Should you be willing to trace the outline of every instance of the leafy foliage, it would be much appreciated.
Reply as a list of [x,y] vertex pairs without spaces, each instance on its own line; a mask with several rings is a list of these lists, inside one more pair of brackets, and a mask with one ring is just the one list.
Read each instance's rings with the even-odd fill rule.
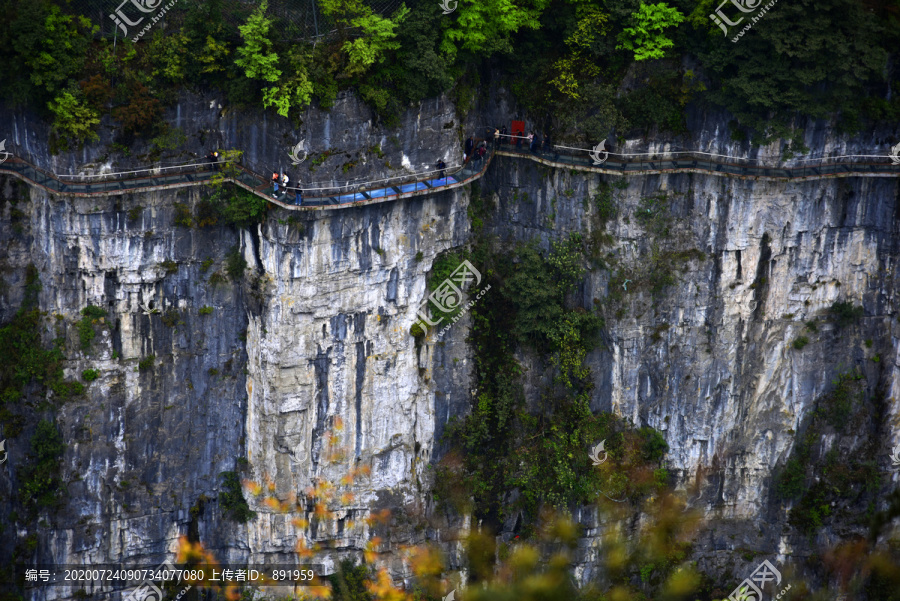
[[193,217],[190,208],[183,203],[176,202],[172,204],[175,211],[174,225],[189,228],[193,226]]
[[243,495],[241,483],[237,473],[233,471],[226,471],[219,474],[222,479],[222,489],[219,495],[220,508],[225,516],[239,523],[245,523],[256,516],[256,513],[250,510],[248,504]]
[[[872,120],[893,122],[900,118],[900,97],[888,93],[897,79],[888,59],[900,27],[888,5],[863,6],[855,0],[809,0],[777,5],[735,45],[708,17],[715,9],[711,0],[700,1],[685,20],[682,3],[611,0],[601,5],[575,0],[462,0],[452,16],[441,15],[438,3],[416,3],[385,16],[361,0],[322,0],[323,22],[338,35],[311,43],[274,35],[291,25],[267,14],[269,5],[211,0],[182,6],[139,43],[93,40],[94,26],[54,0],[0,0],[6,18],[0,25],[0,79],[6,84],[1,94],[12,103],[33,105],[54,121],[58,147],[94,140],[99,116],[110,109],[119,129],[119,144],[130,144],[132,135],[161,136],[161,110],[176,99],[179,87],[200,85],[222,91],[230,105],[273,107],[280,116],[300,120],[299,110],[316,100],[327,110],[341,88],[353,88],[389,124],[411,103],[450,91],[461,114],[473,105],[484,65],[510,88],[538,127],[591,143],[636,129],[648,132],[655,127],[683,133],[688,103],[699,101],[724,107],[736,117],[731,132],[740,137],[751,134],[754,143],[781,137],[788,143],[785,156],[802,149],[802,131],[792,126],[794,116],[835,117],[843,129],[859,129]],[[697,75],[683,67],[685,56],[697,57]]]
[[[343,40],[342,49],[348,57],[346,72],[349,76],[363,74],[370,66],[382,60],[386,51],[398,49],[400,45],[396,40],[396,28],[409,15],[409,10],[403,3],[389,19],[377,15],[360,0],[322,0],[321,5],[323,14],[334,19],[341,30]],[[352,40],[346,39],[351,28],[357,36]]]
[[37,307],[37,295],[41,288],[37,270],[31,265],[26,271],[26,293],[23,303],[11,321],[0,327],[0,420],[10,430],[3,430],[6,435],[15,435],[21,426],[12,406],[32,394],[42,394],[48,387],[61,401],[83,392],[83,385],[77,382],[65,382],[62,366],[64,358],[62,351],[63,338],[58,338],[49,349],[45,348],[41,338],[41,314]]
[[268,38],[269,30],[273,21],[265,16],[268,7],[268,0],[262,0],[244,25],[239,27],[240,33],[244,43],[236,51],[235,64],[243,69],[246,77],[250,79],[256,79],[271,83],[277,82],[282,73],[278,68],[278,55],[272,51],[272,43]]
[[34,2],[20,3],[13,9],[9,6],[2,6],[8,24],[3,33],[4,42],[8,44],[7,51],[15,56],[6,59],[15,61],[21,68],[9,67],[14,73],[10,79],[4,79],[8,92],[18,102],[32,101],[43,106],[48,100],[57,98],[83,70],[89,41],[97,29],[87,18],[64,14],[60,7],[46,0],[35,0]]
[[705,67],[719,80],[709,95],[710,99],[728,109],[743,124],[753,127],[759,134],[773,136],[787,133],[785,126],[791,114],[801,114],[820,119],[835,111],[841,111],[841,119],[851,127],[859,117],[862,106],[858,99],[866,96],[862,90],[883,78],[887,46],[881,42],[892,28],[896,36],[896,23],[880,17],[855,0],[800,1],[779,4],[764,16],[764,20],[736,43],[721,36],[721,30],[708,19],[709,9],[702,16],[705,20],[699,40],[705,41],[697,50]]
[[351,559],[344,559],[339,563],[336,573],[327,577],[332,585],[332,601],[372,601],[373,598],[366,585],[370,576],[368,568],[363,564],[356,565]]
[[670,7],[664,2],[653,4],[646,4],[642,2],[637,12],[632,15],[632,26],[624,28],[619,39],[620,45],[616,48],[624,48],[634,52],[634,57],[636,61],[662,58],[665,54],[665,50],[674,46],[674,42],[663,34],[664,30],[677,25],[684,21],[684,16],[675,8]]
[[144,358],[139,361],[137,367],[138,371],[147,371],[152,369],[155,363],[156,356],[152,354]]
[[226,272],[233,281],[237,281],[242,278],[247,267],[247,263],[242,254],[237,247],[233,247],[226,256],[225,262],[226,266]]
[[22,479],[21,492],[26,506],[33,510],[43,507],[47,508],[55,506],[61,502],[62,492],[66,489],[62,484],[60,473],[60,460],[65,450],[65,444],[55,424],[46,420],[41,420],[37,425],[35,432],[31,439],[31,452],[29,460],[22,469]]
[[497,52],[509,53],[512,49],[511,36],[522,28],[536,29],[540,26],[539,16],[549,3],[549,0],[536,0],[514,3],[510,0],[487,0],[479,1],[461,0],[458,6],[456,23],[444,32],[444,37],[441,48],[445,53],[454,56],[459,50],[488,55]]
[[162,104],[157,98],[153,97],[148,88],[142,82],[134,81],[124,88],[126,94],[125,103],[113,108],[112,117],[121,123],[121,133],[126,139],[137,134],[147,133],[160,123],[162,115]]
[[[445,437],[453,443],[453,450],[437,468],[436,495],[441,501],[463,507],[470,502],[460,489],[471,495],[476,515],[495,525],[511,510],[522,509],[531,520],[543,504],[558,506],[595,499],[600,493],[637,498],[661,485],[647,464],[659,461],[666,447],[663,438],[649,428],[635,433],[610,414],[594,415],[589,408],[593,381],[585,360],[603,323],[599,316],[573,304],[572,294],[584,275],[584,243],[578,234],[552,245],[550,252],[542,254],[534,244],[521,245],[511,255],[496,252],[486,243],[475,248],[472,262],[480,267],[484,278],[480,286],[492,286],[473,308],[471,342],[476,350],[476,373],[478,393],[469,416],[448,426]],[[526,407],[515,350],[524,347],[538,353],[552,377],[550,384],[541,392],[538,407]],[[611,460],[608,466],[597,469],[591,462],[588,449],[605,438]],[[508,491],[517,490],[518,500],[510,509]]]
[[829,311],[834,317],[836,324],[842,328],[857,322],[864,314],[864,308],[860,306],[854,306],[850,301],[834,302]]
[[85,142],[100,139],[96,130],[100,122],[99,114],[89,107],[84,105],[82,99],[69,91],[64,91],[47,105],[54,116],[51,132],[59,139],[61,148],[68,148],[70,144],[80,145]]
[[[241,174],[237,166],[241,159],[243,152],[239,151],[228,150],[221,153],[222,159],[220,170],[211,180],[212,194],[208,200],[209,206],[213,206],[226,223],[243,228],[262,221],[268,208],[268,202],[259,196],[225,180],[229,178],[236,178]],[[211,215],[205,212],[203,221],[208,225],[212,219]],[[208,207],[204,204],[202,209],[206,211]]]
[[94,325],[104,318],[107,313],[101,308],[93,305],[89,305],[81,310],[82,318],[78,323],[78,329],[82,350],[86,351],[90,349],[91,343],[95,336]]

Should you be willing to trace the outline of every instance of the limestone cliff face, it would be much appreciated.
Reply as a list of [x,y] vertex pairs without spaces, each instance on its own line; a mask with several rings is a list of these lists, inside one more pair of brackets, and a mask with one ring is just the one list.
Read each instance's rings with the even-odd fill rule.
[[[214,149],[243,151],[243,165],[262,175],[270,175],[273,170],[289,172],[294,183],[301,179],[305,188],[340,186],[378,178],[396,177],[432,169],[440,158],[449,166],[461,164],[459,124],[453,104],[443,97],[427,101],[407,111],[396,128],[388,128],[376,121],[370,109],[352,93],[341,91],[331,111],[309,108],[300,123],[293,123],[272,113],[243,112],[223,107],[223,97],[211,95],[184,94],[165,116],[171,139],[179,142],[175,148],[159,147],[151,140],[136,139],[125,156],[114,146],[116,130],[108,116],[103,118],[99,140],[78,151],[50,156],[49,125],[32,113],[8,110],[0,110],[0,133],[7,141],[7,150],[51,172],[63,175],[114,173],[156,164],[163,166],[182,165],[201,158]],[[299,166],[294,165],[289,152],[302,140],[305,146],[298,158],[307,157]]]
[[[808,419],[816,399],[833,389],[832,378],[858,365],[866,377],[868,395],[881,387],[889,398],[887,432],[896,424],[896,327],[897,179],[875,178],[779,183],[682,174],[631,178],[617,197],[618,215],[605,228],[614,238],[603,250],[608,269],[594,271],[582,290],[584,307],[597,298],[607,304],[604,343],[589,359],[597,385],[592,408],[616,413],[663,432],[670,447],[665,460],[684,486],[692,484],[701,473],[705,475],[699,505],[717,526],[703,535],[698,556],[714,563],[714,551],[752,548],[780,556],[809,553],[800,541],[781,537],[785,520],[771,497],[773,469],[788,457],[801,422]],[[596,228],[593,204],[581,202],[596,193],[598,178],[541,170],[516,159],[501,159],[483,184],[494,193],[493,234],[548,241],[575,231],[588,235]],[[864,306],[865,316],[855,328],[839,330],[825,318],[812,335],[804,323],[822,318],[836,300]],[[666,198],[668,236],[654,235],[639,219],[648,197]],[[654,277],[654,257],[680,251],[682,256],[655,264],[674,273],[676,281],[655,298],[649,289]],[[609,304],[610,273],[617,273],[622,301]],[[890,470],[887,443],[877,458],[882,470]],[[791,345],[803,334],[811,340],[801,351]],[[873,433],[858,431],[851,436],[858,443]],[[591,552],[585,552],[585,577],[590,575]],[[823,532],[820,541],[835,542],[834,532]]]
[[[430,503],[430,471],[446,421],[467,411],[473,394],[467,318],[456,323],[442,341],[427,339],[419,347],[409,333],[435,256],[471,242],[467,189],[359,208],[301,213],[298,221],[277,210],[255,230],[176,227],[174,202],[193,206],[202,196],[197,189],[88,200],[54,198],[3,177],[5,205],[0,240],[6,247],[2,317],[8,320],[22,300],[25,265],[32,261],[40,272],[48,341],[60,327],[67,334],[67,374],[93,368],[101,373],[82,398],[64,404],[56,417],[68,445],[63,464],[70,502],[39,534],[38,558],[45,563],[160,563],[179,535],[191,532],[225,561],[253,561],[292,554],[298,537],[333,542],[315,561],[330,569],[342,555],[358,554],[373,531],[363,521],[372,509],[391,508],[408,520],[383,537],[382,557],[398,578],[407,575],[396,549],[402,544],[436,538],[454,552],[453,536]],[[662,430],[669,445],[667,463],[684,487],[705,473],[700,504],[718,524],[697,541],[697,556],[715,567],[717,551],[751,547],[784,558],[797,542],[783,536],[784,517],[771,502],[771,475],[793,446],[794,433],[837,372],[856,365],[892,399],[899,396],[894,270],[897,257],[898,178],[849,178],[787,183],[684,174],[632,177],[615,194],[617,215],[600,225],[592,199],[605,176],[549,170],[520,159],[497,158],[479,188],[490,210],[485,232],[511,242],[535,239],[544,247],[572,232],[612,234],[601,251],[606,268],[593,270],[581,290],[585,307],[600,299],[607,313],[602,345],[588,356],[596,385],[592,406]],[[290,518],[250,499],[259,516],[243,526],[224,519],[219,505],[220,471],[236,470],[257,483],[271,480],[278,499],[301,493],[317,479],[339,480],[350,466],[371,468],[353,483],[335,532],[296,527]],[[244,147],[250,162],[262,166],[284,153],[284,126],[203,115],[181,108],[182,127],[213,128],[225,146]],[[411,165],[431,165],[436,148],[457,152],[451,107],[438,102],[410,112],[396,135]],[[374,145],[368,119],[338,105],[331,116],[311,116],[304,126],[334,147],[337,128],[360,150]],[[821,315],[837,299],[865,307],[859,326],[840,332],[824,320],[803,350],[791,347],[807,322]],[[89,352],[81,352],[74,323],[87,303],[106,308],[109,318]],[[588,528],[577,570],[581,579],[592,578],[601,528],[590,511],[577,514]],[[18,142],[43,166],[49,160],[23,117],[6,117],[19,126]],[[233,247],[249,262],[244,279],[214,283]],[[656,196],[669,234],[653,233],[638,213]],[[726,148],[725,127],[699,123],[697,135],[714,148]],[[344,459],[329,460],[324,435],[339,428]],[[60,171],[94,160],[69,154],[51,162]],[[16,484],[15,452],[0,487],[8,492]],[[674,283],[653,291],[660,268],[674,275]],[[538,370],[526,374],[526,392],[536,395]],[[866,151],[870,140],[840,143],[848,151]],[[840,142],[815,132],[813,138],[835,148]],[[10,447],[27,444],[33,423]],[[610,301],[611,286],[622,287],[620,301]],[[64,589],[50,589],[48,599],[71,595]],[[891,426],[896,422],[896,403],[890,402]],[[367,174],[389,174],[380,164]],[[152,368],[137,365],[154,354]],[[537,367],[526,352],[522,364]]]

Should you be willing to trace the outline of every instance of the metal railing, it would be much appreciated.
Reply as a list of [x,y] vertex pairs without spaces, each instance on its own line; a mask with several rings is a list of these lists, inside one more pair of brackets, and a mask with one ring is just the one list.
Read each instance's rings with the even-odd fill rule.
[[[884,162],[860,164],[848,161],[823,165],[770,167],[733,164],[727,160],[761,161],[754,159],[694,151],[673,151],[665,153],[609,153],[614,157],[597,164],[590,156],[592,150],[553,144],[550,150],[530,150],[505,144],[487,146],[488,152],[482,160],[471,159],[463,164],[365,181],[328,186],[278,185],[284,192],[305,194],[304,204],[343,204],[423,193],[457,186],[484,172],[496,152],[546,162],[566,168],[580,168],[622,173],[660,173],[680,170],[695,171],[699,170],[739,177],[764,177],[780,179],[809,178],[863,174],[874,176],[900,176],[900,165]],[[202,184],[207,183],[218,174],[258,194],[271,198],[272,185],[266,178],[237,163],[211,164],[208,159],[199,159],[173,166],[159,166],[116,172],[60,176],[34,166],[19,158],[13,157],[0,165],[0,170],[12,172],[44,188],[64,194],[91,195]],[[836,157],[799,160],[878,159],[892,158],[881,155],[841,155]],[[428,179],[445,171],[446,180]],[[511,139],[527,139],[523,136],[507,136]],[[559,150],[580,151],[576,153],[560,153]],[[671,158],[657,158],[667,155]]]
[[106,178],[117,179],[123,175],[144,174],[153,175],[161,175],[162,171],[179,169],[183,170],[187,167],[191,167],[196,168],[205,166],[212,167],[214,164],[207,159],[199,159],[197,160],[168,167],[158,166],[128,171],[100,173],[94,174],[67,174],[63,175],[47,172],[61,181],[68,181],[71,183],[78,183],[90,178]]
[[[359,180],[348,180],[345,184],[319,187],[315,187],[305,186],[300,188],[303,192],[310,191],[314,191],[319,192],[327,190],[333,191],[337,194],[344,194],[368,188],[374,187],[380,184],[387,184],[390,182],[396,182],[400,184],[411,183],[425,179],[430,175],[435,174],[439,174],[443,171],[448,175],[452,175],[463,168],[464,164],[449,165],[443,169],[436,169],[371,180],[357,181]],[[294,190],[298,188],[289,186],[288,189]],[[324,183],[322,182],[312,182],[315,183]]]
[[[603,150],[602,153],[608,153],[608,157],[645,157],[649,160],[664,160],[668,157],[676,157],[682,155],[725,159],[752,162],[761,167],[776,169],[785,168],[784,162],[834,161],[839,159],[856,158],[871,158],[892,159],[891,155],[880,154],[876,155],[863,154],[839,155],[828,157],[816,157],[781,159],[778,164],[765,163],[764,159],[758,158],[735,156],[716,153],[712,153],[696,150],[686,150],[664,151],[637,153],[619,153]],[[551,148],[575,151],[589,155],[596,151],[592,148],[584,148],[561,145],[551,145]],[[498,134],[499,137],[514,140],[520,139],[524,141],[528,140],[528,136],[518,136],[506,134]],[[543,145],[538,150],[542,150],[547,147]]]

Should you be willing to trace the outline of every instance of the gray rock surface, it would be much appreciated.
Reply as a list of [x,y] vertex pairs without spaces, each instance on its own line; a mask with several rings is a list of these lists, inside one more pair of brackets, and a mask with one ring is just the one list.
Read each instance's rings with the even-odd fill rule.
[[[102,372],[84,397],[63,405],[57,417],[67,444],[63,471],[71,500],[39,534],[39,560],[49,563],[160,563],[180,535],[192,531],[225,562],[290,557],[299,538],[332,542],[316,559],[329,571],[342,556],[358,556],[374,530],[363,522],[371,510],[390,508],[407,519],[383,536],[380,556],[398,578],[409,576],[397,552],[401,544],[439,539],[457,563],[456,527],[470,527],[468,519],[448,524],[431,503],[429,467],[441,452],[440,436],[450,417],[466,414],[473,393],[467,317],[454,325],[444,340],[417,345],[408,331],[426,294],[426,277],[436,255],[471,242],[467,189],[346,210],[303,213],[298,224],[276,210],[255,230],[175,227],[173,202],[193,205],[202,197],[199,188],[90,200],[53,197],[0,177],[0,192],[26,215],[14,222],[8,201],[0,230],[6,286],[0,297],[0,315],[6,321],[22,301],[25,266],[32,261],[40,270],[48,342],[58,313],[67,330],[67,375],[90,367]],[[630,177],[617,197],[618,215],[608,225],[607,262],[631,280],[620,307],[608,308],[603,344],[588,356],[597,386],[591,406],[661,430],[670,447],[665,461],[683,489],[707,472],[698,504],[713,523],[694,548],[704,567],[718,567],[717,553],[749,546],[783,561],[800,542],[784,535],[785,517],[771,501],[772,470],[789,455],[799,425],[837,372],[856,365],[889,397],[890,424],[897,423],[898,365],[894,270],[898,254],[898,178],[855,178],[778,183],[689,174]],[[330,114],[311,112],[299,130],[264,115],[221,114],[216,99],[185,98],[175,110],[174,123],[191,135],[187,151],[202,154],[210,142],[245,149],[245,163],[260,170],[286,165],[289,146],[305,134],[312,152],[333,149],[363,157],[350,175],[389,176],[388,164],[419,170],[457,156],[459,135],[452,105],[438,100],[408,112],[396,134],[377,127],[357,100],[346,96]],[[598,229],[592,198],[603,176],[550,170],[521,159],[497,158],[479,187],[491,210],[486,232],[511,242],[537,239],[543,248],[575,231],[587,236]],[[279,500],[300,494],[317,479],[339,480],[350,466],[372,470],[347,488],[356,495],[340,509],[341,525],[329,532],[294,525],[291,518],[250,499],[259,516],[244,526],[224,519],[218,503],[222,471],[239,469],[238,459],[249,462],[241,474],[257,483],[270,479]],[[50,159],[40,126],[22,115],[3,113],[0,119],[23,156],[62,173],[104,163],[102,145]],[[866,315],[855,329],[839,332],[823,322],[806,349],[794,350],[791,342],[837,299],[864,306]],[[672,234],[657,240],[634,218],[642,198],[664,194]],[[653,250],[695,252],[671,265],[677,281],[654,299],[647,286]],[[110,318],[88,353],[80,352],[74,322],[90,302],[108,310]],[[593,510],[575,513],[588,528],[577,566],[581,580],[593,578],[602,526]],[[708,149],[736,151],[727,140],[727,122],[695,118],[692,136]],[[886,136],[846,141],[820,128],[811,130],[807,144],[864,154]],[[224,272],[224,256],[236,246],[250,265],[243,280],[212,285],[209,275]],[[609,270],[593,270],[581,291],[586,306],[608,294]],[[340,424],[345,458],[329,462],[323,435]],[[343,159],[331,158],[309,177],[340,179]],[[137,371],[138,360],[155,354],[153,369]],[[15,459],[0,489],[15,485]],[[51,588],[45,599],[68,597],[72,591]],[[525,386],[531,396],[537,392],[536,369]],[[386,154],[383,161],[365,150],[379,144]],[[199,315],[202,305],[214,307],[213,315]],[[151,300],[161,313],[145,314]],[[25,445],[29,430],[12,442]],[[172,274],[161,263],[178,263]],[[127,211],[141,205],[137,220]],[[204,274],[201,262],[215,259]]]

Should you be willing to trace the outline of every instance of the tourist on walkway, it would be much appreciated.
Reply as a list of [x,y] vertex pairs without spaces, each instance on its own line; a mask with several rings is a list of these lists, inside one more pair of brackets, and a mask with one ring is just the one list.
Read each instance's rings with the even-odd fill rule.
[[493,137],[494,147],[495,149],[499,147],[500,139],[500,131],[498,128],[494,128],[493,133]]
[[534,153],[534,132],[530,131],[528,136],[527,137],[528,144],[529,146],[529,150]]
[[273,197],[277,197],[279,182],[279,176],[278,172],[273,172],[272,179],[273,186],[274,190]]
[[506,138],[508,134],[508,131],[505,125],[503,125],[500,132],[501,136],[501,144],[506,144],[507,142]]
[[519,149],[523,146],[522,145],[524,131],[514,131],[514,135],[516,139],[516,148]]
[[479,164],[479,170],[481,167],[481,163],[486,153],[486,143],[482,141],[475,153],[477,160]]
[[289,175],[285,172],[283,175],[282,180],[282,184],[284,188],[284,193],[287,194],[288,192]]
[[295,204],[298,206],[302,206],[303,199],[302,196],[302,191],[299,186],[301,182],[299,181],[298,180],[297,185],[298,186],[295,190]]
[[533,140],[531,144],[531,150],[534,154],[538,153],[541,147],[541,141],[542,143],[541,137],[539,133],[533,133]]
[[465,143],[465,160],[468,160],[472,154],[474,147],[474,138],[470,135]]
[[442,158],[441,160],[439,160],[436,166],[439,171],[439,179],[444,179],[445,177],[445,173],[446,165]]

